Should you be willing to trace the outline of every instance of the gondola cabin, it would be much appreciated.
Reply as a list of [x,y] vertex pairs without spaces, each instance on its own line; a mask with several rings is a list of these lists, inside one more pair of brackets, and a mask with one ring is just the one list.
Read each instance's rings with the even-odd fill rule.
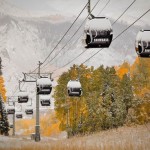
[[7,114],[14,114],[15,112],[15,107],[13,106],[8,106],[7,109]]
[[79,80],[70,80],[67,85],[68,95],[69,96],[77,96],[77,97],[82,95],[82,91],[81,82],[80,84]]
[[[7,115],[7,114],[6,110],[3,110],[3,117],[6,117]],[[0,117],[1,119],[1,114]]]
[[13,128],[13,124],[12,124],[8,127]]
[[84,37],[83,42],[85,46],[85,48],[108,48],[110,45],[112,41],[113,35],[113,30],[110,22],[108,18],[104,17],[95,17],[92,19],[88,19],[88,20],[85,25],[84,33]]
[[32,115],[33,113],[33,108],[29,107],[25,109],[26,116],[27,115]]
[[50,79],[45,77],[43,77],[37,80],[37,94],[40,95],[47,95],[51,93],[52,89],[52,83]]
[[51,102],[50,100],[50,96],[42,95],[40,98],[41,106],[50,106]]
[[23,118],[23,114],[21,113],[16,113],[16,118],[18,119],[22,119]]
[[28,93],[26,92],[20,91],[18,94],[18,103],[27,103],[29,99]]
[[150,30],[140,30],[137,35],[135,45],[135,49],[139,57],[150,57]]

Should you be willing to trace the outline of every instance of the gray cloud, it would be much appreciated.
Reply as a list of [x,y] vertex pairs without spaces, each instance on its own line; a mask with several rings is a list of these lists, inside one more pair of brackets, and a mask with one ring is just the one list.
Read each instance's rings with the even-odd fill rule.
[[[89,0],[5,0],[8,2],[12,4],[17,6],[19,8],[26,9],[33,13],[39,16],[55,14],[59,14],[67,16],[77,16],[82,9],[88,1]],[[109,4],[107,6],[104,10],[101,15],[106,16],[110,18],[116,19],[133,1],[134,0],[110,0]],[[150,0],[136,0],[136,2],[134,4],[121,19],[127,21],[132,22],[133,17],[134,18],[136,18],[139,16],[144,12],[150,8]],[[99,4],[97,6],[94,10],[94,15],[96,15],[99,13],[109,0],[100,0]],[[141,19],[142,20],[143,20],[147,23],[149,23],[150,22],[148,18],[149,18],[150,14],[148,14]],[[98,0],[91,0],[91,7],[93,7]],[[87,11],[85,10],[81,17],[85,17],[86,14],[87,16]]]
[[[30,11],[39,11],[37,12],[42,11],[43,13],[43,11],[55,14],[59,13],[63,14],[74,15],[80,11],[84,6],[87,2],[87,0],[7,0],[7,1],[16,6],[20,8],[29,10]],[[92,0],[92,7],[97,1],[99,0]],[[106,0],[100,0],[103,1],[108,1]]]

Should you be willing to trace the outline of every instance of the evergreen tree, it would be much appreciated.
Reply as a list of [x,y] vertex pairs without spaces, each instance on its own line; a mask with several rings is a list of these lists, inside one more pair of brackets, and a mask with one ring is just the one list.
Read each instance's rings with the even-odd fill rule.
[[9,124],[7,115],[4,103],[0,94],[0,118],[1,116],[0,121],[0,132],[3,136],[3,134],[7,136],[9,135],[8,131],[9,133]]
[[0,57],[0,133],[6,135],[7,137],[9,129],[9,125],[6,111],[4,102],[4,98],[6,101],[6,95],[5,97],[6,90],[5,90],[3,82],[5,81],[3,81],[2,72],[2,61]]
[[132,106],[134,96],[133,95],[132,84],[130,78],[131,77],[126,75],[128,74],[125,74],[122,79],[121,82],[120,87],[123,98],[123,102],[125,103],[126,110],[126,114],[128,114],[129,107],[130,109]]

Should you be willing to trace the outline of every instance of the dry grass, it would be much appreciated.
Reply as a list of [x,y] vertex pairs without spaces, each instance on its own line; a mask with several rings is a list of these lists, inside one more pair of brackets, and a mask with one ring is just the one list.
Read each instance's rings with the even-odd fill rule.
[[42,140],[41,142],[37,143],[33,141],[27,140],[21,140],[19,141],[15,138],[8,141],[3,142],[2,143],[0,139],[0,150],[150,150],[150,124],[148,124],[146,128],[146,126],[128,127],[124,127],[107,131],[105,131],[88,136],[82,137],[76,137],[66,140],[60,140],[56,141],[48,140]]

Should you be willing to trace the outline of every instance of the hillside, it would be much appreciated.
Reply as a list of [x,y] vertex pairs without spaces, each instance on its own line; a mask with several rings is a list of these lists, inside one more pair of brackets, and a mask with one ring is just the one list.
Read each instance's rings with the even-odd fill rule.
[[[138,149],[148,149],[149,133],[146,126],[141,126],[130,128],[125,127],[115,130],[110,129],[133,123],[142,124],[149,122],[150,118],[149,114],[150,106],[149,100],[150,96],[150,77],[149,64],[150,59],[138,59],[135,50],[135,39],[137,34],[140,29],[150,29],[150,14],[147,10],[150,8],[150,1],[146,0],[101,0],[92,13],[95,15],[108,17],[113,27],[113,40],[109,48],[97,49],[85,49],[82,42],[84,27],[83,21],[87,15],[86,7],[69,32],[64,37],[64,34],[72,24],[88,0],[81,0],[62,2],[62,0],[53,0],[53,2],[46,0],[42,1],[38,0],[31,0],[32,2],[23,1],[22,3],[17,0],[0,0],[0,56],[2,60],[2,67],[3,76],[1,80],[2,93],[6,94],[5,98],[9,96],[17,96],[12,98],[17,102],[19,88],[18,81],[23,79],[23,73],[32,72],[37,66],[39,61],[44,62],[41,68],[41,72],[53,72],[52,77],[54,81],[52,84],[53,89],[50,96],[51,107],[44,107],[40,104],[40,114],[41,136],[43,139],[39,146],[43,147],[44,143],[49,141],[49,136],[70,129],[68,133],[77,136],[80,132],[81,135],[94,133],[99,131],[103,132],[94,135],[60,141],[60,144],[64,143],[64,149],[69,149],[70,143],[74,143],[70,149],[85,149],[94,150],[99,148],[108,149],[113,145],[115,149],[120,149],[120,145],[126,149]],[[21,84],[21,90],[29,92],[29,102],[25,104],[20,104],[16,103],[16,111],[22,110],[23,114],[22,120],[16,119],[16,138],[0,138],[0,146],[4,145],[7,140],[12,144],[17,146],[18,142],[15,143],[14,139],[20,141],[22,145],[29,147],[23,144],[24,140],[28,143],[30,148],[33,142],[29,141],[29,135],[35,131],[36,113],[37,107],[35,107],[36,99],[36,87],[35,83],[26,83]],[[69,98],[67,91],[67,84],[69,80],[75,80],[79,77],[82,87],[83,93],[81,97],[77,98]],[[34,115],[29,117],[25,114],[25,110],[29,105],[33,107]],[[139,20],[131,26],[130,25],[147,11],[148,12]],[[61,146],[53,141],[51,146],[62,148]],[[8,115],[9,124],[12,124],[12,115]],[[76,35],[71,38],[78,29],[79,25],[82,25]],[[91,5],[93,7],[97,0],[93,0]],[[97,52],[95,56],[88,60],[88,58]],[[135,3],[126,11],[125,11],[134,1]],[[6,102],[6,110],[9,104]],[[126,147],[126,143],[129,143],[129,147]],[[108,141],[112,141],[109,145]],[[23,136],[28,134],[28,137]],[[49,148],[51,145],[47,145]]]
[[41,142],[37,143],[33,141],[29,140],[29,138],[25,137],[21,137],[17,138],[17,137],[13,138],[9,138],[0,136],[0,149],[3,150],[11,149],[12,150],[21,150],[19,149],[28,150],[34,149],[39,150],[51,150],[49,149],[58,150],[149,150],[150,148],[150,124],[147,124],[142,126],[124,127],[107,131],[105,131],[88,136],[82,137],[75,137],[67,140],[65,139],[61,139],[55,136],[56,137],[46,138],[42,138]]

